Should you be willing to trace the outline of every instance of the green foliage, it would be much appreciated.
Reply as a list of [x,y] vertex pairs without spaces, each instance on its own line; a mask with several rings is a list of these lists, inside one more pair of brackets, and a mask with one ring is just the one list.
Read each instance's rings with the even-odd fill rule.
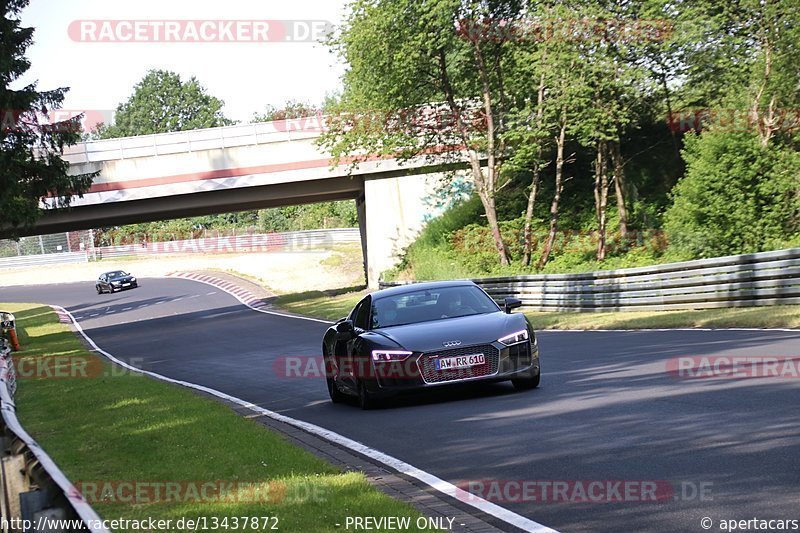
[[755,133],[733,133],[713,130],[688,138],[683,155],[687,162],[687,174],[673,190],[674,203],[666,213],[666,229],[672,247],[693,257],[709,257],[721,255],[755,252],[772,249],[800,232],[800,154],[790,148],[774,144],[764,147]]
[[208,232],[258,231],[269,232],[282,232],[325,228],[354,227],[358,225],[355,201],[337,201],[322,203],[231,213],[127,225],[119,227],[102,229],[94,234],[97,246],[124,244],[145,240],[152,241],[168,241],[203,237]]
[[194,76],[184,83],[177,73],[164,70],[150,70],[134,88],[134,92],[127,101],[117,107],[114,125],[103,125],[94,133],[101,139],[191,130],[229,125],[235,122],[224,117],[222,111],[223,101],[209,94]]
[[87,191],[97,173],[70,176],[66,173],[70,165],[59,157],[64,148],[80,141],[80,116],[57,123],[49,122],[51,112],[60,107],[68,88],[39,92],[35,83],[16,89],[9,88],[29,70],[31,64],[24,55],[33,41],[34,28],[22,27],[19,18],[20,13],[28,4],[29,0],[11,0],[3,3],[3,16],[0,20],[0,35],[3,45],[0,49],[0,109],[3,115],[0,130],[0,226],[8,226],[12,229],[31,226],[41,214],[40,200],[50,196],[49,204],[54,207],[67,207],[73,197]]
[[273,232],[301,230],[323,228],[354,227],[358,225],[356,206],[354,201],[335,201],[321,203],[300,205],[260,210],[258,214],[258,226],[265,231]]
[[[533,265],[541,252],[554,191],[554,142],[562,126],[566,132],[564,186],[558,211],[559,230],[552,261],[541,271],[552,272],[615,268],[793,246],[800,242],[800,158],[795,111],[800,105],[800,11],[795,0],[743,0],[734,5],[707,0],[674,3],[667,0],[548,3],[527,4],[521,13],[514,2],[505,4],[507,29],[517,22],[562,31],[577,20],[597,22],[588,32],[544,38],[532,31],[505,40],[513,31],[498,31],[497,18],[469,18],[499,8],[497,3],[434,1],[411,5],[405,0],[364,0],[354,2],[349,29],[335,44],[351,67],[345,79],[345,102],[379,102],[384,110],[414,105],[421,96],[421,83],[436,90],[436,55],[444,50],[452,83],[467,102],[478,98],[480,77],[470,68],[472,48],[454,40],[445,20],[479,20],[478,28],[497,31],[480,44],[490,47],[496,73],[490,84],[502,79],[505,104],[496,106],[495,123],[502,125],[502,185],[495,198],[502,237],[512,257],[512,264],[501,268],[492,259],[492,234],[479,214],[461,218],[465,209],[459,205],[431,223],[408,249],[402,265],[388,276],[420,278],[533,272],[519,266],[521,221],[533,183],[539,192],[533,207]],[[634,241],[623,247],[619,241],[613,164],[608,175],[610,195],[606,216],[610,251],[602,264],[594,260],[599,226],[594,195],[595,152],[606,143],[619,143],[624,180],[622,192]],[[700,137],[667,128],[668,117],[705,107],[719,118],[703,123]],[[642,28],[652,23],[658,33],[614,38],[613,28]],[[442,91],[428,91],[427,101],[442,101]],[[373,64],[397,70],[383,75]],[[732,109],[737,119],[721,123]],[[357,145],[344,143],[340,148],[351,150]],[[378,35],[393,37],[378,44]],[[485,138],[474,144],[486,149]],[[667,235],[657,233],[666,224]],[[366,130],[353,136],[374,134]]]
[[449,242],[449,238],[451,233],[469,224],[477,222],[481,220],[482,208],[479,198],[474,195],[467,200],[459,203],[446,211],[440,216],[433,219],[428,223],[417,238],[416,243],[435,247],[445,245]]
[[266,122],[280,120],[303,118],[316,116],[321,111],[310,104],[293,100],[288,100],[281,109],[271,105],[267,105],[264,112],[260,113],[254,113],[251,122]]

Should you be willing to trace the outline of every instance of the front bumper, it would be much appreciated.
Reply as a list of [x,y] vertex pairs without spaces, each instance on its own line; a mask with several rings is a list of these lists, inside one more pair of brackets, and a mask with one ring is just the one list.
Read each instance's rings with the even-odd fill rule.
[[[403,362],[374,363],[374,379],[364,381],[368,391],[375,396],[389,396],[397,394],[473,382],[503,381],[535,375],[540,371],[538,345],[534,342],[526,341],[509,346],[498,342],[455,349],[424,353],[416,353]],[[435,359],[439,358],[478,354],[482,353],[487,361],[481,365],[464,369],[445,370],[436,370]]]

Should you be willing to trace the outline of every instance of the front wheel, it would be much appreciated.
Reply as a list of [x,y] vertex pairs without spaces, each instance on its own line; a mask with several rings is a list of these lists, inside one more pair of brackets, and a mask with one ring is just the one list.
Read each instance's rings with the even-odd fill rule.
[[368,410],[372,409],[376,407],[376,399],[372,395],[367,389],[364,381],[359,379],[358,384],[358,399],[359,405],[362,410]]
[[538,387],[540,383],[541,372],[539,368],[535,374],[535,375],[512,379],[512,383],[516,390],[521,391],[534,389]]
[[100,286],[96,286],[96,290],[98,295],[102,294],[103,292]]
[[347,396],[341,392],[337,387],[333,379],[334,378],[326,378],[327,386],[330,398],[332,403],[336,404],[344,402]]
[[326,375],[326,382],[331,402],[335,404],[344,402],[346,399],[346,395],[340,391],[336,385],[334,378],[334,364],[327,354],[327,350],[324,350],[324,364]]

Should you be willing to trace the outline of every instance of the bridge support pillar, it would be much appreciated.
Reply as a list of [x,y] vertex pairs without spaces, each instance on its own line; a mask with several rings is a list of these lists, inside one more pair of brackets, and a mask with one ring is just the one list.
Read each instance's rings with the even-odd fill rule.
[[[365,261],[368,286],[373,289],[377,288],[381,274],[399,263],[403,250],[415,239],[425,222],[425,214],[432,214],[429,208],[424,205],[424,199],[433,193],[440,177],[437,173],[429,175],[412,175],[388,178],[364,179],[364,212],[366,223],[366,257]],[[360,222],[363,229],[365,224]]]
[[369,271],[367,235],[367,221],[365,194],[363,191],[362,194],[356,199],[357,217],[359,228],[363,262],[365,279],[365,283],[369,284]]

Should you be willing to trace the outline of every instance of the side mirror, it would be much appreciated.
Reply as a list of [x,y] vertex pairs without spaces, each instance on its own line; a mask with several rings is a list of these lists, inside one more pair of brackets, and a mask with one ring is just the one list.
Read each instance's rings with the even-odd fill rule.
[[518,308],[522,306],[522,301],[519,299],[511,297],[506,297],[504,300],[504,312],[510,314],[513,309]]
[[355,329],[352,320],[344,320],[341,322],[337,323],[335,327],[337,334],[337,340],[348,340],[354,337],[355,333]]

